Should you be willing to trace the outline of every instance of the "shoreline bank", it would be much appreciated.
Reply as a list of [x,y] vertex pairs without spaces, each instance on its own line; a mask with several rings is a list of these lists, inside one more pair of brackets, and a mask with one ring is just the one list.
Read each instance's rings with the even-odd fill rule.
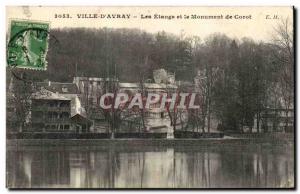
[[178,146],[201,146],[214,145],[218,146],[227,145],[238,145],[261,144],[276,144],[274,145],[290,144],[294,143],[294,139],[287,138],[281,139],[252,138],[206,138],[208,139],[202,138],[204,139],[10,139],[6,140],[7,147],[12,147],[35,146],[165,146],[169,147]]

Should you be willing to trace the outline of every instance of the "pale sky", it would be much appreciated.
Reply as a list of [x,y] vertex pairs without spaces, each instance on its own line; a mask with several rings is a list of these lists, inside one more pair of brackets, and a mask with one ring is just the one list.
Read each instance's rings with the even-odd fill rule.
[[[9,28],[9,21],[12,19],[18,19],[50,22],[51,28],[74,27],[101,28],[101,27],[116,28],[137,28],[149,32],[154,33],[159,31],[163,31],[175,34],[180,35],[183,30],[186,35],[196,35],[203,39],[210,34],[215,33],[223,33],[233,38],[250,37],[257,41],[263,40],[267,41],[270,40],[273,29],[281,19],[290,18],[292,28],[293,7],[92,7],[94,6],[82,7],[77,6],[73,7],[12,7],[8,6],[6,10],[7,31]],[[130,14],[130,19],[84,18],[86,19],[78,18],[77,14],[96,14],[97,17],[112,14]],[[155,14],[167,16],[182,16],[186,15],[190,17],[189,19],[154,19],[153,17]],[[222,15],[223,19],[191,19],[191,15],[204,16],[218,16]],[[224,19],[227,15],[234,16],[238,15],[240,16],[251,17],[251,19]],[[55,18],[55,14],[69,14],[72,18],[65,19],[59,18]],[[152,19],[141,19],[142,16],[151,15]],[[267,15],[271,18],[277,15],[279,19],[270,19],[266,19]]]

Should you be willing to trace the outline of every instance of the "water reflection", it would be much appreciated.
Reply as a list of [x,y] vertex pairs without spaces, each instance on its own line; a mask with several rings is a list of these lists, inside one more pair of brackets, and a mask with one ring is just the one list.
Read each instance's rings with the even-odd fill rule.
[[210,147],[174,147],[170,148],[162,147],[116,148],[100,147],[96,147],[84,149],[80,147],[76,148],[64,147],[42,148],[31,147],[27,148],[22,151],[11,150],[7,152],[7,179],[8,187],[17,188],[33,187],[60,188],[151,188],[159,187],[167,188],[192,188],[247,187],[292,187],[294,180],[294,156],[292,150],[292,146],[277,147],[271,146],[250,146],[242,147],[222,146],[222,148]]

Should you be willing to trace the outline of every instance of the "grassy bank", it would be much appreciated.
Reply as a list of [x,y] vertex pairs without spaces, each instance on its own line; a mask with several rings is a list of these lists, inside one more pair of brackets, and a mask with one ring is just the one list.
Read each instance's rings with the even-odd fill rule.
[[171,146],[169,147],[176,146],[199,146],[214,145],[218,146],[227,145],[236,145],[259,144],[292,144],[294,139],[288,138],[277,139],[261,138],[222,138],[206,139],[201,139],[67,139],[63,140],[55,139],[13,139],[7,140],[7,147],[12,147],[35,146]]

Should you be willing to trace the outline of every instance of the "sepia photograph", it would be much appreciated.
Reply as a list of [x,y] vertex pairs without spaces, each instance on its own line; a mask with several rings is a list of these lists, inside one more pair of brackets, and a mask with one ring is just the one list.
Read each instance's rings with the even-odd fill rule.
[[155,6],[6,6],[6,184],[7,189],[295,189],[296,184],[295,159],[295,91],[294,20],[295,10],[293,6],[247,6],[241,7]]

